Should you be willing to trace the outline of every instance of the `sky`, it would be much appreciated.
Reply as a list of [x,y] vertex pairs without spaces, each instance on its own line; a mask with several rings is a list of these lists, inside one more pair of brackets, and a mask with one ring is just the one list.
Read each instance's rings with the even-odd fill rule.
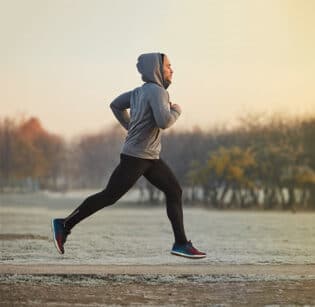
[[315,0],[135,0],[131,1],[119,0],[0,0],[0,118],[37,116],[49,131],[71,137],[81,134],[96,132],[117,123],[108,105],[116,96],[143,84],[136,68],[137,56],[147,52],[162,52],[168,55],[174,71],[173,84],[168,88],[172,102],[180,105],[183,113],[174,127],[179,130],[198,127],[206,129],[219,125],[233,126],[239,118],[248,114],[279,114],[287,116],[303,116],[315,113]]

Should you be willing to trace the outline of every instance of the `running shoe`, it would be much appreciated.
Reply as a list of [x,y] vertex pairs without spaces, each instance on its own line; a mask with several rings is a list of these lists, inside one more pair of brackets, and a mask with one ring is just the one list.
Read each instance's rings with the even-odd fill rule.
[[191,241],[186,242],[188,243],[182,244],[175,243],[171,251],[172,254],[189,258],[196,258],[194,259],[201,258],[205,258],[207,254],[198,250],[193,246]]
[[51,223],[53,236],[54,243],[57,250],[60,254],[64,254],[64,244],[66,241],[67,236],[70,234],[70,231],[66,230],[66,229],[64,225],[64,219],[56,218],[57,219],[52,219]]

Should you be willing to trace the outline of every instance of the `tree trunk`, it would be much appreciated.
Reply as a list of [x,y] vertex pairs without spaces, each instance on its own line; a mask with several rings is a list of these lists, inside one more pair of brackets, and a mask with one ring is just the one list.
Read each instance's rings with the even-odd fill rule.
[[295,202],[295,200],[294,189],[292,185],[289,185],[288,188],[288,199],[287,203],[284,204],[283,209],[288,210],[292,210],[293,206]]
[[253,188],[252,187],[249,191],[250,196],[252,200],[251,203],[252,207],[253,206],[259,207],[259,195],[257,191],[257,189]]
[[315,184],[313,184],[313,186],[312,184],[310,188],[309,192],[310,190],[310,195],[308,203],[308,208],[311,209],[315,209]]
[[232,204],[236,204],[235,208],[236,207],[240,207],[238,206],[239,204],[237,203],[237,199],[236,190],[234,189],[232,189],[232,195],[230,203],[228,205],[229,209],[230,208],[234,205]]
[[222,192],[220,199],[218,201],[221,207],[223,208],[224,206],[224,200],[227,192],[229,188],[229,185],[225,185]]

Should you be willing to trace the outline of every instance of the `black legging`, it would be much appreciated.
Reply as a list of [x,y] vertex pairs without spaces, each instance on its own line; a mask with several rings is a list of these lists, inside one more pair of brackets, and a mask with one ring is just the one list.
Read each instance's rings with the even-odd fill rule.
[[183,221],[182,200],[182,190],[176,178],[173,173],[163,160],[159,159],[155,160],[144,159],[121,154],[120,163],[113,172],[109,180],[107,187],[102,191],[90,196],[75,210],[65,219],[65,227],[69,230],[82,220],[103,208],[113,204],[123,196],[135,183],[142,175],[150,182],[159,189],[164,192],[166,197],[167,213],[172,225],[176,243],[186,243],[187,241],[184,229]]

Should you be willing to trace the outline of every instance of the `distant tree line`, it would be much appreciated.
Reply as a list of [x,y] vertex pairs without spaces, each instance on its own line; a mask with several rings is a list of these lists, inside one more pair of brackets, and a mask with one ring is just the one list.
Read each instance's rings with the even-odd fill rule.
[[183,186],[187,187],[185,197],[191,202],[207,204],[216,208],[244,208],[283,209],[295,210],[296,208],[315,209],[315,118],[288,121],[280,118],[265,119],[261,116],[249,117],[242,119],[241,126],[230,131],[225,129],[207,132],[198,129],[189,133],[170,133],[164,138],[163,155],[173,166]]
[[[186,203],[199,204],[216,208],[251,208],[295,210],[299,208],[315,210],[315,118],[292,120],[248,116],[242,120],[238,128],[230,129],[214,129],[207,132],[197,128],[192,131],[166,132],[162,140],[162,156],[171,166],[184,189],[183,197]],[[100,188],[104,187],[112,171],[119,161],[119,154],[125,134],[119,124],[98,133],[80,136],[67,143],[62,137],[45,130],[37,118],[29,118],[21,121],[5,118],[0,121],[0,187],[1,191],[34,190],[39,189],[62,190],[85,188]],[[161,194],[147,182],[141,180],[137,186],[148,193],[150,203],[159,202],[162,198]]]
[[39,119],[33,117],[19,121],[7,118],[0,120],[0,189],[16,191],[44,189],[55,190],[63,190],[85,188],[98,188],[104,184],[112,169],[119,159],[119,152],[121,147],[123,136],[123,131],[118,125],[107,131],[89,135],[84,135],[67,142],[60,136],[48,132],[42,126]]

